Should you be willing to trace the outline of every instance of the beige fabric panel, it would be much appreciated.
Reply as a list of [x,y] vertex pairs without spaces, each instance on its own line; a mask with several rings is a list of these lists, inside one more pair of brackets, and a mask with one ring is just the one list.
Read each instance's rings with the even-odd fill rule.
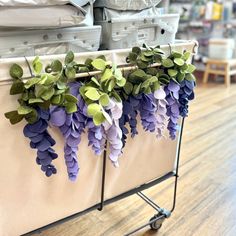
[[145,132],[140,126],[138,130],[139,134],[134,138],[129,138],[124,149],[124,152],[119,161],[120,167],[116,169],[110,161],[107,166],[105,195],[105,199],[109,199],[134,188],[138,187],[143,184],[147,183],[164,175],[170,172],[175,170],[175,165],[177,145],[178,141],[177,140],[173,141],[168,138],[167,139],[163,138],[159,139],[156,138],[154,133]]
[[87,137],[83,137],[79,152],[79,162],[81,167],[78,179],[75,183],[69,181],[67,175],[63,154],[63,141],[60,133],[54,129],[49,131],[57,141],[56,150],[59,156],[54,162],[58,170],[58,174],[47,178],[35,161],[36,155],[36,151],[29,147],[29,140],[23,136],[23,131],[24,122],[17,125],[13,126],[5,119],[4,112],[15,109],[16,105],[14,96],[9,96],[10,85],[0,86],[0,131],[1,135],[0,150],[0,207],[0,236],[14,236],[22,234],[46,225],[81,211],[98,203],[100,199],[100,194],[102,162],[102,158],[93,155],[91,148],[87,146]]

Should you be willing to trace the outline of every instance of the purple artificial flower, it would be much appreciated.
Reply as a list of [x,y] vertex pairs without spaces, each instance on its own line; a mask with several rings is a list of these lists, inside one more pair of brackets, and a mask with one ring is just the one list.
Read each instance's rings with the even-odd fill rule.
[[180,114],[182,117],[186,117],[188,114],[188,105],[189,101],[194,99],[194,90],[193,92],[195,85],[195,81],[183,80],[180,85],[179,98],[179,108]]
[[119,119],[121,118],[122,112],[122,103],[119,103],[112,99],[110,99],[110,103],[106,108],[106,110],[111,117],[112,119],[112,124],[109,124],[106,120],[102,125],[104,128],[104,130],[109,147],[110,151],[109,156],[110,160],[113,162],[114,166],[118,167],[119,166],[118,159],[122,152],[123,145],[122,140],[122,131],[119,125]]
[[78,150],[78,146],[81,140],[81,135],[84,131],[87,122],[87,118],[84,114],[84,107],[86,106],[83,100],[79,94],[79,90],[81,83],[79,82],[69,83],[71,93],[78,98],[77,106],[78,110],[74,113],[68,115],[63,107],[52,107],[50,111],[51,115],[50,121],[52,125],[59,127],[59,128],[65,139],[64,154],[65,161],[67,168],[68,176],[71,181],[75,181],[78,175],[79,171],[78,157],[77,156]]
[[105,148],[106,137],[104,129],[102,125],[98,126],[96,126],[91,118],[88,118],[88,121],[86,125],[88,128],[88,135],[89,145],[91,145],[93,150],[94,150],[95,155],[101,155]]
[[58,156],[55,152],[51,147],[55,145],[55,141],[48,132],[47,130],[48,126],[49,115],[49,111],[38,108],[37,110],[38,114],[38,121],[33,124],[27,124],[24,128],[23,132],[24,132],[25,137],[27,137],[31,140],[30,144],[31,148],[36,149],[37,149],[37,154],[36,163],[41,166],[41,170],[44,172],[47,177],[51,176],[52,174],[56,174],[57,171],[55,167],[52,163],[52,161],[58,157]]
[[165,86],[166,98],[168,104],[167,105],[167,116],[169,117],[168,122],[167,128],[169,131],[170,138],[173,140],[176,138],[176,135],[178,128],[179,111],[179,102],[178,104],[180,86],[176,83],[173,81],[171,81],[169,85]]
[[159,138],[163,137],[163,133],[165,128],[166,118],[166,114],[167,110],[166,105],[167,107],[167,102],[165,98],[166,98],[166,94],[163,88],[161,86],[161,88],[157,90],[154,92],[154,96],[156,100],[157,109],[156,114],[156,119],[157,121],[156,126],[157,138]]

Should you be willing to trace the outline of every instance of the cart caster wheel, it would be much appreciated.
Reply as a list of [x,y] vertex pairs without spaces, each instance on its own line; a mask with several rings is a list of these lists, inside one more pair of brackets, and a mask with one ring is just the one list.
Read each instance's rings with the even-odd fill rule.
[[[150,223],[150,227],[152,230],[156,230],[156,231],[160,229],[164,220],[164,218],[160,218],[162,219],[157,219],[157,220],[151,223]],[[163,214],[158,213],[160,214],[158,214],[153,216],[150,220],[150,222],[159,217]]]

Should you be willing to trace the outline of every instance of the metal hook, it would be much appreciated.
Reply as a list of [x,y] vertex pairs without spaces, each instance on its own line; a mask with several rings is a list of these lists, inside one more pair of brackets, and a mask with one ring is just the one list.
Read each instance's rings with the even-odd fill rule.
[[26,57],[24,56],[26,62],[30,73],[31,75],[31,77],[35,77],[35,76],[32,71],[30,64]]
[[170,43],[168,43],[170,55],[172,54],[172,48]]
[[194,45],[192,51],[194,56],[195,55],[196,55],[198,50],[199,44],[195,39],[194,41]]

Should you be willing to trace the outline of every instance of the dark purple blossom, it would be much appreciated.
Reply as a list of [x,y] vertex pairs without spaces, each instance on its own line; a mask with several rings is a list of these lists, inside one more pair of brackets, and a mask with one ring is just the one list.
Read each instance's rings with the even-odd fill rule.
[[27,124],[24,128],[23,132],[24,132],[25,137],[27,137],[31,140],[30,144],[31,148],[36,149],[37,149],[37,156],[36,161],[38,165],[41,165],[41,170],[46,173],[44,174],[48,177],[52,175],[52,174],[56,174],[57,171],[55,167],[52,163],[52,161],[58,157],[58,156],[52,148],[55,144],[55,141],[48,132],[47,130],[48,126],[49,115],[49,111],[38,108],[38,121],[33,124]]
[[188,105],[189,101],[194,99],[194,90],[193,92],[195,85],[195,81],[183,80],[180,85],[179,96],[179,108],[180,114],[182,117],[186,117],[188,114]]

